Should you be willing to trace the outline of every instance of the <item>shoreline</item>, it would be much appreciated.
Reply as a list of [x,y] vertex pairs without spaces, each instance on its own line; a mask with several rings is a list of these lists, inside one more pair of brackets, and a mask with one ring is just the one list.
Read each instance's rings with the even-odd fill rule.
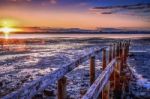
[[[6,39],[35,39],[50,38],[92,38],[90,37],[95,38],[102,38],[117,39],[132,39],[130,38],[134,39],[145,38],[150,38],[150,34],[10,34],[8,38]],[[4,35],[0,35],[0,39],[5,39],[5,36]]]

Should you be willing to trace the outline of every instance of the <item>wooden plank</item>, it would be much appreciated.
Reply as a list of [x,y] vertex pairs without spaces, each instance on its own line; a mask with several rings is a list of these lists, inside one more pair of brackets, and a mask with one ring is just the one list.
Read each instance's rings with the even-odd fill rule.
[[108,81],[110,77],[110,76],[112,73],[115,66],[114,63],[115,65],[116,59],[113,59],[107,66],[105,69],[99,76],[88,90],[86,93],[82,98],[83,99],[97,99],[98,98],[100,93],[101,93]]
[[81,57],[75,61],[66,65],[63,66],[57,70],[53,72],[38,79],[34,80],[31,82],[23,86],[19,89],[1,98],[4,99],[18,99],[22,98],[25,99],[29,99],[33,97],[31,96],[34,96],[38,91],[42,91],[43,90],[49,85],[56,82],[57,80],[61,78],[66,74],[71,71],[75,68],[80,64],[87,60],[92,56],[94,56],[98,54],[102,51],[103,48],[107,48],[105,47],[98,49],[93,52],[89,53],[89,54],[82,57]]

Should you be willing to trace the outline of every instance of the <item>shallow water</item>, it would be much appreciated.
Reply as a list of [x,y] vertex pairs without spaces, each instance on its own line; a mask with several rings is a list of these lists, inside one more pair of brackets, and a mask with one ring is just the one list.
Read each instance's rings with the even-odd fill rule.
[[[92,37],[101,38],[117,38],[115,39],[122,38],[137,38],[146,37],[150,37],[150,34],[10,34],[8,37],[8,39],[18,38],[19,39],[35,38],[46,38],[61,37],[69,37],[84,38]],[[0,38],[7,38],[3,35],[0,35]]]
[[[88,37],[91,35],[71,35],[73,37],[70,37],[70,35],[64,35],[65,36],[59,35],[55,36],[43,35],[32,35],[34,36],[30,35],[23,36],[22,34],[22,39],[27,38],[24,40],[14,40],[8,39],[4,45],[0,46],[0,56],[1,54],[0,61],[0,81],[2,81],[6,83],[2,86],[0,86],[2,90],[0,90],[2,92],[7,92],[3,94],[9,93],[11,90],[15,90],[17,89],[25,83],[27,83],[33,80],[35,80],[54,71],[58,69],[63,65],[73,61],[86,54],[98,48],[109,45],[116,41],[116,39],[102,39],[99,37],[114,37],[114,38],[122,36],[122,38],[131,37],[129,38],[135,37],[135,38],[144,36],[148,37],[148,35],[99,35],[95,35],[95,39],[92,35],[92,38]],[[132,41],[133,47],[132,45],[131,50],[146,51],[150,51],[150,49],[146,47],[144,48],[145,45],[149,45],[150,44],[150,40],[140,40],[136,39]],[[137,72],[140,74],[145,76],[145,72]],[[145,69],[146,72],[149,72],[149,70]],[[11,38],[17,38],[17,36],[15,36]],[[18,38],[20,38],[20,35],[18,35]],[[33,39],[27,39],[29,38],[35,38]],[[139,64],[137,67],[140,68]],[[40,38],[41,39],[36,39],[36,38]],[[138,58],[140,57],[139,55]]]

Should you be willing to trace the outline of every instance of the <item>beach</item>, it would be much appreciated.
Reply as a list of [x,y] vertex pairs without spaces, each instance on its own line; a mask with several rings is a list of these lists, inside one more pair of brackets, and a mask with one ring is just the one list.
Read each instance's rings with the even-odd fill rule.
[[[137,36],[133,35],[126,37],[122,36],[122,38],[116,39],[120,35],[112,37],[112,39],[110,34],[110,36],[98,37],[74,37],[58,37],[36,38],[30,38],[19,39],[20,43],[19,41],[17,45],[16,38],[7,40],[7,42],[1,44],[0,61],[0,90],[0,98],[14,91],[16,91],[25,86],[49,74],[53,73],[62,67],[91,52],[106,46],[109,46],[118,41],[125,40],[131,40],[131,44],[130,49],[133,56],[129,56],[129,64],[137,78],[134,82],[138,83],[140,79],[144,79],[144,83],[139,83],[142,87],[146,85],[146,90],[150,81],[149,74],[149,60],[150,44],[149,35],[145,36]],[[81,98],[85,93],[90,86],[89,81],[89,61],[86,61],[77,68],[66,75],[67,79],[67,93],[68,99],[77,98]],[[56,82],[51,84],[46,90],[52,94],[48,95],[43,95],[44,93],[43,91],[38,93],[43,97],[46,98],[51,97],[55,98],[57,93],[56,94],[57,89]],[[96,78],[100,74],[102,70],[100,58],[101,59],[103,55],[96,55]]]

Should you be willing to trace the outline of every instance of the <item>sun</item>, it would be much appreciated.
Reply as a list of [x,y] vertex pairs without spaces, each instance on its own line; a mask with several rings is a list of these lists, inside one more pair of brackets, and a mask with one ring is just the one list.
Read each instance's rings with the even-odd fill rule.
[[0,32],[4,33],[5,38],[8,39],[10,34],[10,33],[14,32],[18,32],[22,30],[21,29],[9,27],[1,27],[0,30]]
[[8,39],[10,31],[11,33],[12,31],[12,29],[7,27],[2,27],[4,28],[0,28],[0,32],[3,32],[4,34],[5,39]]
[[1,28],[0,31],[4,33],[8,33],[13,32],[13,29],[8,27],[3,27],[5,28]]
[[10,34],[14,32],[19,32],[23,30],[21,29],[16,27],[19,25],[17,25],[17,21],[10,19],[3,19],[1,20],[0,21],[0,33],[3,33],[6,39],[8,38]]

